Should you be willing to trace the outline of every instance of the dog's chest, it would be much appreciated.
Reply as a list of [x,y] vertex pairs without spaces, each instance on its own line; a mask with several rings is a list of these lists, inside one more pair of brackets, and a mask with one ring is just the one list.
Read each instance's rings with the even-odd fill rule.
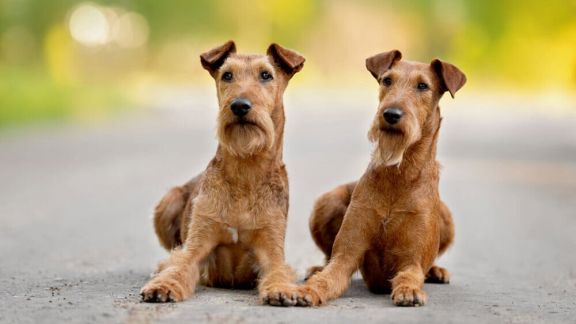
[[229,231],[233,232],[233,228],[236,232],[239,230],[252,230],[258,228],[258,221],[253,212],[245,211],[236,211],[236,213],[233,209],[226,213],[224,220],[227,226]]
[[237,228],[228,226],[227,228],[228,234],[229,232],[231,242],[234,244],[238,243],[239,233],[238,235],[238,230]]
[[240,244],[245,243],[250,240],[251,235],[256,228],[252,224],[248,223],[236,222],[227,222],[223,225],[225,229],[225,233],[224,242],[227,244]]
[[279,218],[283,219],[287,209],[287,198],[286,189],[282,186],[273,186],[268,180],[260,185],[248,187],[235,185],[222,181],[220,186],[211,185],[206,187],[196,203],[198,213],[209,217],[222,224],[229,233],[237,233],[237,235],[230,235],[230,239],[241,240],[242,236],[242,232],[260,229],[271,222],[275,222]]
[[260,228],[271,219],[274,212],[280,209],[277,202],[276,196],[268,187],[265,186],[249,192],[245,191],[240,194],[236,192],[230,195],[228,201],[221,201],[220,203],[224,202],[224,207],[221,214],[222,219],[229,227],[236,228],[241,231],[244,230],[254,230]]

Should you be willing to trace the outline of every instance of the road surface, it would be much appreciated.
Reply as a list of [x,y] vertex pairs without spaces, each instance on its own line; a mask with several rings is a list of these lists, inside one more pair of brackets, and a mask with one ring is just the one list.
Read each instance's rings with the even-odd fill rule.
[[[442,323],[495,322],[576,322],[576,115],[510,109],[471,98],[444,99],[444,118],[438,151],[442,165],[441,194],[453,212],[456,225],[456,245],[438,262],[453,273],[451,285],[426,285],[430,304],[420,308],[396,308],[388,297],[369,293],[357,275],[346,295],[321,308],[279,308],[259,305],[256,292],[200,288],[194,297],[180,304],[140,304],[138,292],[159,260],[166,256],[154,237],[150,213],[155,203],[170,186],[182,183],[203,169],[215,151],[216,101],[212,92],[167,90],[148,109],[125,115],[116,120],[95,123],[42,126],[3,131],[0,136],[0,323],[207,322],[211,323],[374,322]],[[306,223],[315,197],[338,184],[360,177],[369,159],[370,146],[365,136],[377,103],[372,92],[317,92],[300,89],[290,92],[286,101],[287,116],[285,158],[290,178],[291,202],[286,247],[287,259],[302,278],[305,267],[321,263],[322,256],[310,238]]]

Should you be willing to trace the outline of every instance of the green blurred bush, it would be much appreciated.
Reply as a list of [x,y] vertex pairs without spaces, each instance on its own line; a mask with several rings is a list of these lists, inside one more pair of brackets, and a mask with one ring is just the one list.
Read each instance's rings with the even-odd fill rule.
[[229,39],[235,39],[241,52],[262,52],[271,41],[297,49],[307,57],[306,70],[295,81],[323,87],[356,87],[372,84],[363,67],[364,57],[397,47],[410,59],[427,60],[438,57],[454,62],[469,75],[469,88],[526,90],[534,92],[557,91],[573,93],[576,87],[576,0],[523,1],[419,0],[402,2],[370,0],[349,1],[343,0],[176,0],[172,1],[130,0],[77,1],[69,0],[0,0],[0,125],[66,117],[95,118],[121,107],[140,104],[134,100],[144,84],[151,86],[176,83],[203,84],[211,82],[198,63],[199,53]]

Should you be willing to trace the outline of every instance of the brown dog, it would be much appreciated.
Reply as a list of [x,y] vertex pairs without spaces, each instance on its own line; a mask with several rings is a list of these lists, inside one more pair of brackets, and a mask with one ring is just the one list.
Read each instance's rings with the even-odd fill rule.
[[219,104],[218,131],[219,144],[216,154],[204,172],[181,187],[173,188],[161,201],[156,208],[154,220],[156,233],[162,245],[171,252],[169,258],[160,264],[156,274],[141,290],[142,300],[148,302],[180,301],[190,296],[201,276],[202,283],[211,286],[238,288],[254,288],[259,277],[259,294],[262,301],[274,305],[295,305],[297,294],[293,271],[284,263],[284,243],[288,206],[288,179],[282,158],[284,122],[283,93],[291,77],[302,68],[305,58],[276,44],[270,45],[266,55],[237,55],[234,43],[231,41],[201,55],[201,63],[215,79]]
[[444,269],[434,265],[435,259],[446,250],[453,240],[454,229],[450,212],[440,199],[438,191],[439,166],[436,160],[436,146],[441,120],[438,103],[444,92],[449,91],[452,96],[463,86],[466,80],[464,74],[453,65],[437,60],[430,64],[402,61],[400,51],[390,51],[366,59],[367,68],[380,84],[379,108],[369,133],[369,139],[377,144],[370,164],[360,181],[340,186],[320,197],[317,201],[310,220],[310,227],[314,240],[325,254],[328,262],[325,267],[315,267],[310,270],[311,277],[301,288],[298,304],[306,306],[322,304],[341,295],[347,288],[352,275],[359,267],[369,290],[378,293],[392,293],[392,300],[396,306],[417,306],[426,304],[427,296],[422,289],[424,281],[449,283],[449,273]]

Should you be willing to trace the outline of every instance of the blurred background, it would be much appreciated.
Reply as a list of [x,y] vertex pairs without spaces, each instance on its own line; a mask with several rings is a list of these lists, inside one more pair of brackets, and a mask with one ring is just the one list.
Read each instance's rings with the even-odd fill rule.
[[[576,136],[576,0],[436,0],[393,1],[371,0],[121,0],[83,1],[61,0],[0,0],[0,310],[0,322],[31,323],[86,322],[264,322],[401,322],[535,322],[574,323],[576,309]],[[368,163],[372,147],[365,136],[377,108],[377,84],[363,66],[367,56],[397,48],[405,58],[427,62],[438,56],[464,70],[469,80],[453,99],[445,95],[441,102],[443,120],[437,155],[443,166],[440,186],[441,196],[453,212],[456,226],[456,245],[438,262],[454,273],[450,285],[426,285],[431,304],[417,311],[394,309],[388,297],[370,295],[357,276],[349,293],[327,307],[312,310],[259,307],[256,293],[200,288],[197,297],[177,306],[140,304],[138,292],[158,261],[167,256],[158,243],[150,219],[155,204],[169,188],[182,183],[203,170],[214,154],[217,101],[212,77],[200,67],[199,54],[233,38],[240,53],[263,53],[272,41],[300,51],[307,58],[304,69],[293,78],[285,94],[286,122],[284,158],[290,177],[290,208],[286,241],[286,259],[302,278],[306,268],[324,262],[308,231],[308,217],[317,196],[339,184],[359,178]]]
[[296,80],[296,86],[323,88],[365,88],[374,84],[362,65],[367,56],[394,48],[401,49],[406,58],[427,61],[437,56],[455,64],[469,75],[468,93],[477,92],[504,95],[516,94],[564,106],[569,106],[576,88],[576,0],[525,1],[421,0],[407,2],[372,0],[349,1],[339,0],[250,0],[239,2],[224,0],[175,0],[168,3],[152,0],[75,1],[71,0],[0,0],[0,127],[46,120],[96,120],[130,108],[151,106],[163,88],[209,87],[212,81],[199,65],[199,54],[229,39],[236,40],[240,52],[263,52],[269,43],[276,42],[298,50],[307,57],[306,69]]

